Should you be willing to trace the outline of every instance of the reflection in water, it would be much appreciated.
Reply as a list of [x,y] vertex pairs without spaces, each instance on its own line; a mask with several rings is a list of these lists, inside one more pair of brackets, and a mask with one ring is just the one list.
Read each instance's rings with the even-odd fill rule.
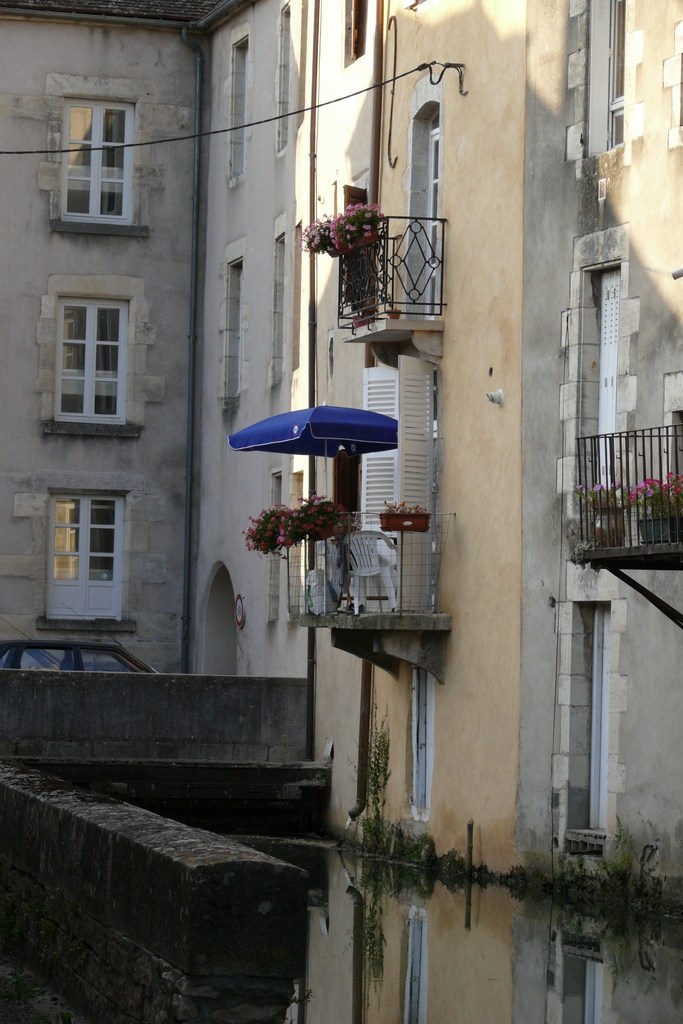
[[[683,921],[622,918],[612,921],[590,919],[548,903],[520,902],[498,887],[454,891],[417,874],[365,863],[331,848],[319,851],[315,886],[309,905],[307,977],[296,983],[310,990],[310,999],[291,1008],[287,1020],[293,1024],[530,1024],[677,1024],[683,1021]],[[269,852],[297,863],[297,850],[269,847]]]
[[428,983],[427,958],[427,924],[426,909],[411,905],[408,922],[409,931],[408,946],[408,965],[406,981],[404,1024],[426,1024],[427,991]]

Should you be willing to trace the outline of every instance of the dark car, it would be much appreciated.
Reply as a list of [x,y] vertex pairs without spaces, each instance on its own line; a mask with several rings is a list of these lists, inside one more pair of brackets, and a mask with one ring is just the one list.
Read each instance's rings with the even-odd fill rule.
[[28,669],[115,672],[139,672],[152,673],[156,671],[122,647],[114,644],[105,644],[93,642],[45,641],[14,641],[0,643],[0,668],[11,669]]

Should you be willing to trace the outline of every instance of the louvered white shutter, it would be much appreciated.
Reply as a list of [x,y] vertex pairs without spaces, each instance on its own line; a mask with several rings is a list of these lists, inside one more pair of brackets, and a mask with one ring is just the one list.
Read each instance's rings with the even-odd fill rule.
[[399,356],[399,499],[410,505],[420,505],[431,510],[432,498],[433,466],[433,364],[407,356]]
[[[398,485],[398,452],[394,450],[362,455],[362,478],[361,509],[363,513],[378,514],[385,510],[384,501],[393,502],[397,501]],[[394,418],[398,418],[398,372],[391,367],[381,366],[364,369],[363,386],[363,409],[383,414]]]

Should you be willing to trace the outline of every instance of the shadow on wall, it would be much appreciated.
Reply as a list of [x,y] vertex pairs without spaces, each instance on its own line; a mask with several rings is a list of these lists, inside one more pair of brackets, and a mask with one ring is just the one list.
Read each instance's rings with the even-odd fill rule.
[[223,675],[236,675],[236,654],[237,648],[236,625],[234,615],[234,591],[228,570],[224,565],[220,565],[213,579],[210,589],[205,618],[203,671],[210,674]]

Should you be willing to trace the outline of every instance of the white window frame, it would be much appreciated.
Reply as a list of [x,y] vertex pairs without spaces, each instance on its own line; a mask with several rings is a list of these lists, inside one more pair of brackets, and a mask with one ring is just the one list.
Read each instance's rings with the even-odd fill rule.
[[226,400],[237,399],[242,391],[242,363],[244,291],[244,260],[240,258],[230,262],[227,266],[226,298],[227,302],[224,360],[225,369],[224,396]]
[[131,224],[133,207],[132,196],[132,183],[133,149],[124,147],[123,188],[122,213],[117,215],[99,213],[102,177],[103,114],[105,110],[125,110],[124,146],[134,141],[135,108],[132,104],[82,99],[66,101],[64,111],[63,134],[63,149],[68,149],[72,144],[70,133],[70,113],[72,108],[89,107],[93,108],[93,119],[92,138],[89,143],[92,148],[89,209],[88,213],[68,212],[68,203],[69,161],[68,154],[63,154],[62,165],[62,219],[72,221],[123,224]]
[[[124,423],[126,419],[126,385],[129,311],[128,303],[114,300],[82,299],[77,297],[60,299],[58,306],[55,405],[54,415],[56,420],[75,422],[110,423]],[[98,309],[118,309],[120,313],[119,325],[117,395],[117,413],[113,415],[95,413],[94,406],[96,377],[97,313]],[[61,412],[63,374],[63,346],[70,343],[69,339],[64,339],[64,309],[75,306],[86,308],[86,321],[84,395],[84,413]]]
[[[248,33],[233,42],[231,56],[231,98],[230,125],[233,130],[230,133],[230,182],[238,181],[246,174],[247,156],[247,135],[249,80],[249,62],[250,38]],[[240,61],[244,61],[243,69],[238,71],[238,54]],[[242,75],[241,89],[238,75]]]
[[277,124],[276,141],[277,154],[283,153],[287,147],[289,135],[289,102],[291,75],[291,9],[290,4],[286,2],[280,10],[278,47],[279,53],[277,86],[278,90],[277,102],[279,119]]
[[273,277],[273,309],[271,359],[271,383],[274,387],[281,382],[283,377],[285,313],[284,309],[286,277],[286,233],[282,232],[274,240]]
[[[78,494],[56,493],[51,495],[47,583],[48,599],[48,614],[50,618],[80,619],[109,618],[120,621],[122,615],[122,594],[124,523],[124,498],[109,494]],[[89,580],[89,570],[91,513],[92,501],[111,501],[115,502],[113,581]],[[76,500],[80,502],[78,553],[78,578],[72,581],[59,581],[54,579],[54,557],[65,552],[55,551],[56,512],[57,502]],[[97,592],[106,589],[112,596],[110,612],[105,613],[97,606]]]

